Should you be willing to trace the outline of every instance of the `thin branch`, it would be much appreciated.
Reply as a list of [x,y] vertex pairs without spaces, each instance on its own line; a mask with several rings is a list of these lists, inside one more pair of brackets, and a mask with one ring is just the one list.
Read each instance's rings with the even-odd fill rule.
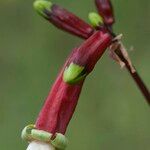
[[[113,31],[112,27],[111,26],[107,26],[108,31],[111,33],[114,38],[115,39],[114,44],[116,43],[116,45],[114,49],[115,54],[116,54],[121,61],[125,64],[125,66],[133,79],[137,85],[143,95],[150,106],[150,92],[148,88],[145,84],[144,82],[138,73],[138,72],[134,66],[133,64],[132,66],[132,62],[129,57],[126,49],[122,42],[120,41],[122,36],[119,36],[119,40],[116,35]],[[113,43],[112,44],[113,46]]]
[[134,80],[139,88],[141,92],[147,101],[150,106],[150,93],[148,89],[140,76],[134,66],[135,71],[134,72],[132,71],[130,66],[128,62],[122,53],[123,52],[119,49],[118,49],[115,51],[116,53],[123,62],[124,62],[127,69]]

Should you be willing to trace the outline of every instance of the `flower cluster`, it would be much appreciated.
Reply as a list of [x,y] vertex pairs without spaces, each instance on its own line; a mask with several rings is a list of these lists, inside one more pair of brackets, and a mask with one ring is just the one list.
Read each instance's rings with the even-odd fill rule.
[[[66,149],[67,141],[64,135],[74,112],[82,89],[83,84],[87,76],[91,73],[99,59],[100,59],[107,48],[113,49],[118,43],[120,45],[114,49],[115,56],[119,58],[126,65],[132,75],[131,69],[132,65],[128,57],[125,56],[125,50],[123,52],[118,39],[115,36],[112,30],[112,26],[115,21],[112,6],[110,0],[94,0],[97,7],[99,14],[93,12],[89,14],[89,18],[91,25],[88,24],[84,21],[72,13],[58,5],[54,4],[49,1],[45,0],[36,0],[34,3],[34,7],[38,13],[51,23],[58,28],[68,32],[81,38],[87,39],[77,48],[73,49],[71,53],[67,59],[58,76],[41,110],[34,126],[30,126],[25,127],[22,133],[22,138],[30,142],[35,141],[43,142],[51,144],[57,149]],[[37,143],[32,143],[32,146],[30,144],[29,149],[35,144],[37,147]]]

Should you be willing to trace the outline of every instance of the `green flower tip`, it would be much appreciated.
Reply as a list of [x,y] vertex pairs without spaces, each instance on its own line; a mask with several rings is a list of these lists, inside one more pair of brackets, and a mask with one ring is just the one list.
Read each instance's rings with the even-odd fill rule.
[[56,133],[56,135],[55,139],[51,141],[51,143],[56,149],[61,150],[65,150],[68,144],[68,140],[67,139],[64,135],[60,133]]
[[68,68],[67,66],[64,72],[63,77],[64,82],[71,84],[75,84],[84,79],[86,76],[85,68],[76,64],[72,63],[71,63]]
[[49,17],[45,14],[45,12],[43,11],[48,10],[46,11],[51,11],[52,3],[50,1],[44,0],[36,0],[33,4],[33,6],[38,13],[44,17],[47,18]]
[[35,125],[32,124],[27,126],[22,130],[21,137],[23,140],[32,140],[31,133],[33,128],[34,129],[35,129]]
[[94,12],[90,12],[88,17],[93,27],[97,27],[104,23],[102,17],[98,14]]

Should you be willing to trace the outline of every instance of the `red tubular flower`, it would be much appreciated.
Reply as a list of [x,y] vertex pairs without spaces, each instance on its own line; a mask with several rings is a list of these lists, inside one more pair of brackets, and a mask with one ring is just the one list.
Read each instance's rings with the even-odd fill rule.
[[75,108],[82,88],[83,82],[79,83],[81,84],[74,85],[70,85],[65,82],[64,83],[62,73],[57,79],[52,88],[51,92],[50,92],[48,97],[36,122],[36,128],[42,130],[47,131],[54,134],[57,132],[60,133],[65,133],[67,126],[71,118]]
[[[112,6],[109,0],[95,0],[99,13],[103,18],[103,20],[100,16],[93,12],[89,14],[89,18],[93,26],[97,31],[80,19],[73,14],[64,9],[57,5],[54,5],[50,2],[46,0],[36,0],[34,6],[38,12],[45,18],[59,28],[66,31],[83,38],[88,39],[78,48],[74,49],[72,53],[68,58],[62,70],[58,76],[50,92],[40,113],[38,117],[35,125],[29,125],[24,128],[21,135],[24,140],[31,142],[27,150],[44,149],[59,149],[63,150],[66,148],[68,141],[64,135],[66,131],[67,127],[76,107],[82,88],[84,81],[86,77],[94,68],[97,62],[101,57],[106,49],[108,47],[112,44],[112,40],[115,35],[112,33],[112,29],[111,27],[115,20],[114,19]],[[120,49],[115,49],[116,55],[125,63],[127,68],[134,79],[140,88],[142,92],[149,102],[150,95],[148,90],[140,78],[136,71],[132,72],[130,65],[120,46]]]
[[83,21],[83,20],[76,16],[72,13],[61,7],[58,5],[50,3],[52,2],[41,0],[36,0],[34,4],[34,6],[38,13],[42,15],[43,17],[49,21],[54,25],[59,28],[66,31],[83,38],[87,38],[91,35],[93,34],[94,29],[89,25]]
[[101,32],[103,31],[99,31],[95,33],[78,48],[73,50],[73,52],[67,60],[62,70],[53,86],[51,91],[42,109],[36,122],[36,128],[42,130],[55,134],[56,132],[64,134],[77,104],[78,100],[82,87],[85,77],[91,72],[98,60],[102,55],[105,50],[109,45],[111,42],[112,36],[107,33]]
[[115,22],[113,10],[112,5],[110,0],[95,0],[96,5],[100,15],[103,17],[104,21],[105,24],[110,26]]
[[65,133],[66,129],[67,126],[71,118],[75,108],[82,88],[83,82],[83,81],[80,83],[76,85],[70,85],[64,82],[63,79],[63,73],[70,59],[73,55],[75,53],[76,49],[74,49],[72,53],[67,60],[62,70],[59,74],[50,92],[42,109],[37,119],[36,124],[36,128],[42,130],[47,131],[54,134],[54,133],[58,132],[59,133]]

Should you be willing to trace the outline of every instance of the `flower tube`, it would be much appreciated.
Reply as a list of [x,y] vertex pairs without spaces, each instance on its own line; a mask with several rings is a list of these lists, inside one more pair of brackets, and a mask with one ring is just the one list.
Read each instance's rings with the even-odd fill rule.
[[30,125],[25,128],[22,133],[22,137],[30,142],[35,140],[36,141],[40,141],[52,144],[55,148],[60,149],[65,149],[66,145],[67,145],[67,141],[64,135],[74,112],[81,92],[84,81],[87,75],[93,70],[95,65],[102,55],[103,53],[110,44],[112,39],[111,35],[102,31],[97,31],[87,40],[78,48],[74,49],[72,53],[68,58],[64,66],[58,76],[45,102],[36,121],[35,125]]
[[49,1],[43,0],[36,0],[34,3],[34,7],[39,14],[43,16],[46,20],[50,21],[53,25],[65,31],[70,32],[70,33],[78,36],[83,38],[87,38],[93,34],[94,30],[93,28],[81,19],[80,18],[76,16],[72,13],[65,9],[59,6],[60,5],[53,4]]
[[56,81],[53,86],[51,91],[37,120],[36,125],[37,128],[53,133],[53,134],[57,132],[64,134],[66,130],[68,124],[71,118],[76,106],[82,87],[85,78],[93,69],[95,65],[111,42],[111,37],[108,33],[104,33],[101,31],[99,31],[94,34],[87,40],[78,48],[73,50],[73,52],[67,61]]

